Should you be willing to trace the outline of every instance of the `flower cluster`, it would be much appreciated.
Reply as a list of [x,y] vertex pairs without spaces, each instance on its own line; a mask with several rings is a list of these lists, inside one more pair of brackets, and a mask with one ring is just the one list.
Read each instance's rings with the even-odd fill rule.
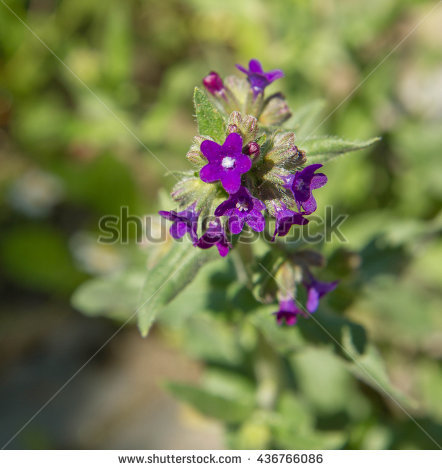
[[[282,93],[276,93],[266,97],[265,90],[274,81],[284,76],[281,70],[264,71],[259,61],[254,59],[249,62],[248,69],[237,64],[237,68],[246,75],[242,77],[230,76],[224,80],[214,71],[202,80],[207,93],[201,106],[207,106],[198,124],[201,135],[196,136],[187,156],[195,169],[187,173],[176,185],[172,193],[173,200],[181,207],[181,211],[160,211],[160,215],[173,222],[169,232],[173,238],[178,239],[188,234],[195,248],[206,249],[216,246],[221,256],[226,256],[245,227],[256,232],[263,232],[272,219],[274,226],[272,242],[288,234],[292,226],[302,226],[309,222],[308,216],[314,212],[317,206],[313,191],[326,185],[327,177],[318,171],[323,165],[317,164],[306,165],[307,154],[295,145],[295,133],[281,130],[280,126],[292,115]],[[307,309],[311,312],[316,310],[319,298],[335,287],[315,280],[309,273],[304,280],[308,295]],[[295,324],[298,316],[301,312],[291,298],[284,297],[280,301],[280,308],[276,315],[278,323]],[[212,122],[204,122],[208,109],[212,113]],[[217,126],[217,132],[207,132],[211,125]]]

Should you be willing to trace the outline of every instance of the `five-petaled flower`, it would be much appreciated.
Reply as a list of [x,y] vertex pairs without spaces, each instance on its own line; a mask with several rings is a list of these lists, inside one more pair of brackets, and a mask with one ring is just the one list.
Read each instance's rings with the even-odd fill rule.
[[219,252],[220,256],[225,257],[228,253],[231,245],[227,238],[226,234],[219,218],[217,218],[209,222],[206,232],[193,244],[202,249],[208,249],[215,245]]
[[303,208],[306,212],[311,213],[315,211],[317,207],[316,200],[312,194],[312,190],[320,188],[327,183],[327,178],[325,174],[321,173],[315,174],[316,170],[322,167],[322,164],[312,164],[297,172],[293,175],[284,178],[286,188],[292,191],[299,211]]
[[229,198],[218,206],[215,211],[216,216],[229,216],[229,229],[232,234],[239,234],[242,230],[245,223],[253,230],[257,232],[263,232],[265,225],[265,219],[261,212],[261,211],[265,209],[265,204],[258,199],[252,196],[248,190],[244,187],[242,185],[236,193],[231,194]]
[[293,298],[284,298],[279,301],[279,310],[272,315],[276,315],[276,320],[279,325],[283,325],[284,320],[286,325],[291,326],[295,325],[297,323],[297,319],[299,315],[305,316],[305,313],[299,308],[297,306]]
[[288,209],[284,203],[280,203],[282,204],[275,209],[276,222],[275,223],[275,230],[273,235],[272,242],[275,241],[276,236],[283,236],[287,235],[292,225],[305,225],[310,221],[303,216],[309,214],[305,213],[299,213]]
[[198,238],[197,233],[197,227],[198,215],[195,211],[195,204],[194,204],[183,211],[179,212],[173,211],[159,211],[159,215],[173,222],[169,230],[171,235],[174,239],[178,239],[183,237],[188,232],[192,241],[192,242],[196,242]]
[[230,194],[236,193],[239,189],[241,185],[241,175],[249,171],[252,164],[250,157],[242,153],[242,137],[236,133],[230,133],[227,137],[223,145],[220,145],[214,141],[208,140],[203,141],[200,148],[202,153],[207,159],[209,163],[200,170],[200,176],[201,180],[207,183],[211,183],[220,180],[225,190]]
[[304,284],[307,290],[307,301],[306,306],[308,311],[311,313],[315,312],[317,310],[319,303],[319,299],[336,288],[338,281],[329,282],[325,282],[319,281],[312,276],[309,272],[307,281],[304,278]]
[[250,84],[252,90],[255,97],[264,91],[265,88],[271,83],[277,79],[282,78],[284,74],[282,70],[276,69],[268,72],[264,72],[261,63],[256,59],[252,59],[249,63],[249,68],[247,69],[242,66],[237,64],[236,67],[242,72],[246,74]]

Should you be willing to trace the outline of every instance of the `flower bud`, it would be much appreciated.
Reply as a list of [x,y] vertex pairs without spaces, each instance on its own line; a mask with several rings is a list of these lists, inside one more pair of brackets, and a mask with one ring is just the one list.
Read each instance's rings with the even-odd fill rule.
[[202,81],[207,91],[213,95],[215,95],[219,94],[224,91],[224,85],[223,81],[219,75],[215,72],[211,71]]
[[260,147],[258,143],[252,141],[246,146],[245,153],[248,155],[254,160],[260,155]]
[[227,132],[228,134],[235,133],[239,133],[239,130],[237,125],[233,124],[229,124],[228,127]]
[[291,112],[284,97],[281,93],[276,93],[265,100],[262,111],[259,118],[259,122],[267,126],[279,126],[291,117]]
[[248,115],[244,115],[237,111],[235,111],[230,114],[228,122],[228,129],[231,126],[236,126],[236,132],[240,134],[243,138],[243,143],[245,145],[252,141],[256,140],[258,128],[257,124],[257,120],[255,117]]

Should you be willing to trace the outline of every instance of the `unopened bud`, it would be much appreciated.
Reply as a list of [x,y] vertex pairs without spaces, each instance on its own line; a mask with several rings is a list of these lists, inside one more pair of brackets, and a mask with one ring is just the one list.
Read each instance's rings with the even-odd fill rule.
[[260,145],[253,141],[248,144],[247,144],[245,153],[251,157],[253,159],[254,159],[258,157],[260,153]]
[[239,130],[237,125],[233,124],[229,124],[227,130],[228,134],[235,133],[239,133]]
[[216,72],[212,71],[203,79],[203,84],[208,92],[214,95],[223,91],[224,89],[224,85],[223,81],[219,75]]

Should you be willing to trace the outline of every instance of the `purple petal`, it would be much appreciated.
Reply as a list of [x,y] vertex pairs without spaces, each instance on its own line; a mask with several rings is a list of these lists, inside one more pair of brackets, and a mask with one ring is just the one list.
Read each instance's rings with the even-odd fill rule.
[[214,214],[216,215],[214,216],[230,215],[225,213],[228,211],[230,211],[235,208],[236,203],[236,199],[230,198],[220,204],[215,210]]
[[317,164],[313,164],[309,165],[302,170],[303,171],[308,170],[312,172],[316,172],[315,171],[323,166],[324,165],[319,163]]
[[[226,191],[230,194],[236,193],[239,189],[241,185],[241,176],[239,173],[235,172],[230,172],[232,173],[224,173],[224,174],[221,181],[223,186]],[[202,176],[201,179],[203,179]]]
[[211,163],[210,163],[206,165],[200,170],[200,178],[203,182],[210,183],[214,182],[220,179],[220,172],[219,167]]
[[226,139],[223,145],[222,146],[223,153],[226,152],[229,154],[234,154],[239,153],[239,155],[242,151],[242,144],[243,140],[241,136],[234,132],[230,134],[229,134]]
[[317,189],[322,187],[326,184],[328,180],[326,175],[322,173],[319,173],[314,175],[311,181],[310,186],[311,189]]
[[256,59],[251,59],[249,62],[249,72],[253,73],[257,73],[260,74],[264,73],[263,70],[261,63]]
[[297,315],[293,314],[289,314],[288,316],[286,313],[285,319],[286,323],[288,326],[292,326],[296,324],[297,320]]
[[173,221],[177,220],[177,215],[175,211],[159,211],[158,214],[168,220]]
[[284,77],[284,75],[283,71],[279,69],[275,69],[264,74],[266,78],[269,82],[272,82],[276,80],[277,79]]
[[171,235],[174,239],[178,239],[183,237],[186,234],[188,226],[185,222],[176,221],[169,229]]
[[311,197],[305,201],[302,201],[301,204],[304,209],[308,212],[311,213],[315,211],[317,207],[317,204],[315,199],[313,196],[309,196]]
[[338,284],[338,281],[328,282],[323,282],[315,280],[314,285],[315,289],[319,292],[319,297],[321,297],[325,295],[335,289]]
[[308,289],[308,297],[306,305],[308,311],[311,313],[315,312],[317,310],[319,303],[319,294],[317,290],[312,287]]
[[242,72],[246,74],[248,74],[248,70],[246,69],[242,66],[238,64],[236,64],[236,68]]
[[215,162],[219,161],[221,157],[220,155],[222,151],[222,146],[221,146],[217,143],[210,140],[206,140],[202,142],[200,149],[203,154],[207,159],[210,162]]
[[248,172],[252,166],[252,162],[249,156],[248,156],[244,154],[240,153],[236,155],[235,166],[235,171],[236,171],[242,174]]
[[242,230],[244,226],[245,220],[245,218],[237,215],[233,215],[233,216],[229,218],[229,229],[232,234],[239,234]]
[[310,199],[311,195],[311,191],[309,187],[310,186],[304,186],[300,189],[296,189],[296,183],[295,181],[294,191],[295,199],[301,203]]
[[229,244],[225,243],[217,243],[216,245],[219,253],[221,257],[225,257],[229,252],[229,248],[230,248]]
[[256,232],[261,232],[264,230],[265,226],[265,219],[263,215],[258,211],[254,210],[247,216],[246,220],[247,224],[250,228]]
[[264,203],[260,200],[256,198],[254,198],[254,210],[261,211],[265,209],[266,207]]

